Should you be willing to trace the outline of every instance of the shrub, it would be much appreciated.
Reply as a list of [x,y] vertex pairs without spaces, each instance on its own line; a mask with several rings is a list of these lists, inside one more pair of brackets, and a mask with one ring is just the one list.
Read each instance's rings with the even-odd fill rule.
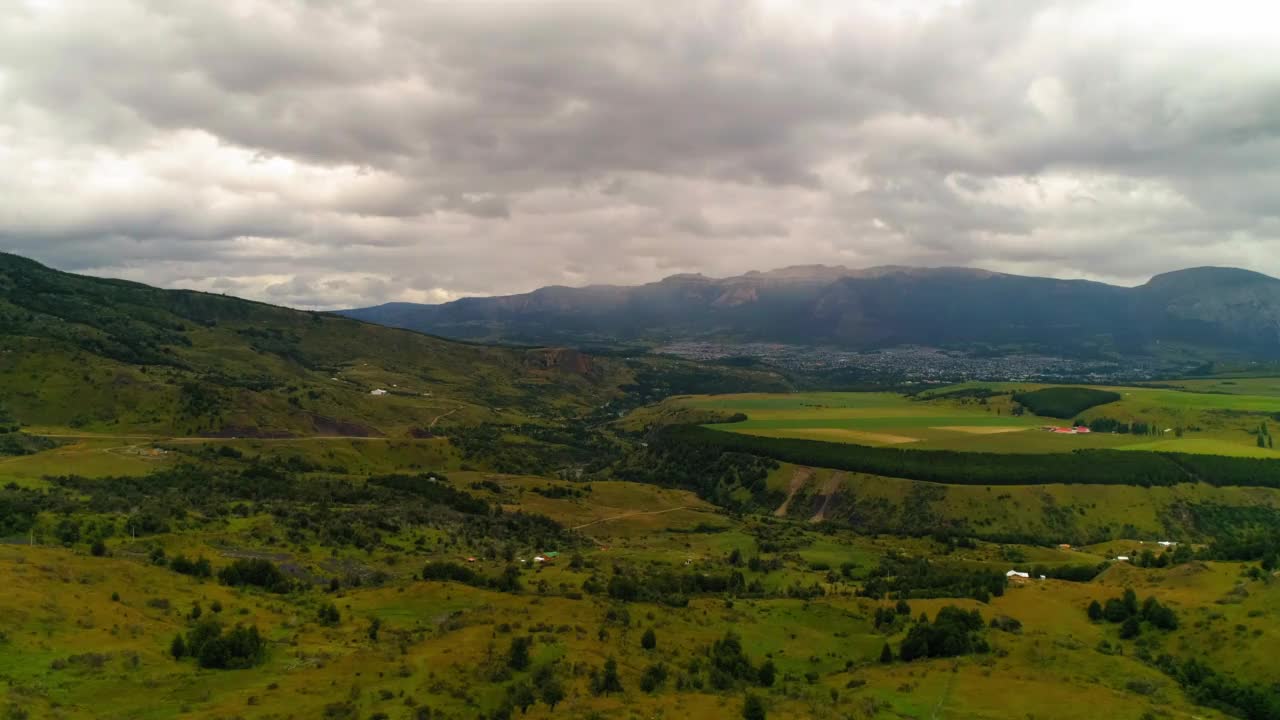
[[763,687],[770,687],[774,684],[776,676],[776,668],[772,660],[766,660],[759,669],[757,676],[757,683]]
[[647,667],[643,673],[639,684],[642,691],[648,693],[652,693],[659,689],[665,682],[668,676],[668,670],[664,663],[657,663]]
[[1102,605],[1097,600],[1093,600],[1090,604],[1087,610],[1087,614],[1090,620],[1096,622],[1101,621],[1104,616]]
[[507,663],[510,668],[516,671],[522,671],[528,668],[530,661],[530,649],[532,645],[532,638],[525,636],[518,636],[512,638],[507,658]]
[[321,606],[318,613],[318,618],[320,623],[327,626],[335,626],[340,623],[341,617],[336,605],[331,602]]
[[615,659],[611,657],[606,660],[602,670],[593,672],[590,685],[593,695],[604,695],[622,692],[623,688],[617,670],[617,664]]
[[992,618],[990,622],[990,627],[1007,633],[1018,634],[1022,633],[1022,623],[1017,619],[1004,615],[1000,615]]
[[292,582],[276,565],[268,560],[256,559],[238,559],[218,572],[218,578],[223,584],[236,587],[253,586],[275,593],[288,593],[292,588]]
[[175,556],[169,561],[169,568],[178,573],[200,578],[208,578],[212,576],[212,568],[208,559],[203,556],[193,561],[181,554]]
[[920,658],[952,657],[979,652],[985,652],[989,649],[985,641],[977,635],[984,625],[981,615],[976,610],[968,612],[954,606],[946,606],[939,610],[932,624],[924,617],[909,629],[900,649],[900,658],[907,662]]
[[261,662],[265,656],[266,645],[255,625],[247,627],[238,625],[225,634],[217,620],[209,619],[197,625],[188,632],[186,640],[187,653],[196,657],[201,667],[215,669],[242,669],[252,667]]

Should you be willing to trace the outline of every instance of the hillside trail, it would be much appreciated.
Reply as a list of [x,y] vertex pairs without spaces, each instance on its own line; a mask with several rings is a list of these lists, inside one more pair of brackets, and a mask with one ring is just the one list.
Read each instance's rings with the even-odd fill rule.
[[805,467],[798,467],[793,474],[789,487],[788,495],[782,504],[774,511],[774,515],[778,517],[785,517],[792,502],[797,493],[813,478],[814,472],[811,468]]
[[570,530],[579,530],[599,524],[638,516],[659,515],[687,509],[695,509],[690,506],[680,506],[663,510],[653,511],[641,511],[626,513],[621,515],[600,519],[570,528]]
[[[144,446],[162,443],[175,444],[197,444],[238,439],[236,438],[202,437],[176,437],[132,435],[47,433],[36,433],[42,437],[79,441],[44,452],[57,452],[69,458],[91,454],[108,454],[122,456],[127,456],[132,452],[138,452],[137,458],[145,460],[158,460],[160,457],[149,457],[141,453]],[[305,436],[285,438],[244,438],[264,442],[309,441],[388,441],[394,438],[355,436]],[[110,441],[123,443],[104,447],[83,447],[83,441]],[[19,455],[0,459],[0,465],[23,461],[31,456]]]
[[139,446],[149,442],[182,443],[203,443],[232,440],[252,440],[262,442],[308,441],[333,440],[361,440],[370,441],[395,439],[386,437],[323,435],[268,438],[199,436],[180,437],[156,435],[128,435],[35,433],[42,437],[65,439],[94,440],[139,440],[144,441],[130,446]]
[[457,407],[450,411],[435,417],[428,426],[428,431],[433,430],[439,421],[452,415],[460,411],[463,407]]
[[933,710],[931,716],[931,720],[937,720],[942,716],[939,714],[943,712],[945,704],[950,698],[955,680],[956,674],[954,672],[949,674],[946,686],[943,692]]

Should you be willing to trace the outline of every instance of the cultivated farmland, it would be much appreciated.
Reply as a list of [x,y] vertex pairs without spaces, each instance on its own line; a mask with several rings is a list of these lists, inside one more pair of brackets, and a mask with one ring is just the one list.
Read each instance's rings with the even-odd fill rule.
[[[1232,394],[1149,387],[1100,388],[1120,398],[1085,410],[1077,417],[1065,419],[1035,415],[1013,399],[1018,393],[1044,391],[1047,386],[992,383],[949,386],[912,396],[894,393],[812,393],[723,395],[673,398],[649,413],[669,415],[681,409],[747,417],[743,422],[714,424],[715,429],[766,437],[819,440],[874,446],[891,446],[914,449],[1009,453],[1049,453],[1088,449],[1125,449],[1280,458],[1271,447],[1270,425],[1280,424],[1280,394]],[[1141,432],[1051,433],[1043,428],[1103,420],[1145,426]],[[1265,383],[1253,380],[1250,389],[1263,389]],[[643,422],[644,410],[629,422]]]

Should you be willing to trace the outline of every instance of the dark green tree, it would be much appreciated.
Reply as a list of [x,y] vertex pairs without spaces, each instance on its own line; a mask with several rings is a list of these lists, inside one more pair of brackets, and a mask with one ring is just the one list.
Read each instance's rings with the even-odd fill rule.
[[763,687],[772,687],[776,678],[776,667],[772,660],[766,660],[760,667],[758,672],[757,679],[759,685]]
[[644,633],[641,640],[641,645],[644,650],[653,650],[656,646],[656,635],[653,629],[649,628]]
[[510,668],[516,671],[523,671],[528,668],[530,661],[530,649],[532,642],[531,638],[524,636],[513,637],[511,642],[507,658],[507,663]]
[[1120,635],[1121,639],[1132,639],[1138,637],[1141,632],[1141,623],[1136,615],[1126,619],[1121,626],[1120,631]]
[[513,685],[510,690],[510,700],[511,704],[521,709],[521,714],[526,714],[528,709],[536,702],[536,695],[531,685],[527,682],[522,681]]
[[622,692],[623,688],[618,673],[616,660],[611,657],[606,660],[602,671],[597,674],[593,679],[592,686],[593,692],[598,695],[603,694],[609,694]]
[[743,720],[766,720],[767,714],[763,701],[757,696],[749,693],[745,698],[742,713]]
[[328,626],[335,626],[339,624],[341,619],[340,613],[335,604],[331,602],[320,606],[318,613],[318,619],[321,624]]
[[1102,605],[1097,600],[1093,600],[1088,607],[1087,613],[1089,618],[1091,621],[1098,622],[1102,620],[1104,615]]
[[890,645],[886,642],[883,647],[879,660],[883,664],[888,664],[893,662],[894,656]]
[[563,685],[553,672],[549,674],[539,682],[539,693],[542,701],[554,712],[556,705],[564,699],[566,695]]
[[174,636],[170,649],[170,655],[176,660],[180,660],[188,654],[187,646],[181,633]]
[[1139,614],[1139,606],[1136,592],[1131,588],[1127,588],[1122,597],[1123,606],[1127,616],[1134,616]]
[[1124,602],[1116,598],[1111,598],[1106,601],[1103,612],[1103,616],[1108,622],[1115,623],[1123,622],[1130,615]]

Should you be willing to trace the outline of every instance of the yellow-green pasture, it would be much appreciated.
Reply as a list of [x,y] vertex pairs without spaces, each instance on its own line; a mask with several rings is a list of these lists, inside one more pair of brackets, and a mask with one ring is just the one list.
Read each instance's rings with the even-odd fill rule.
[[[1101,388],[1121,393],[1121,400],[1082,412],[1083,421],[1106,417],[1127,423],[1144,422],[1155,428],[1155,435],[1099,433],[1063,434],[1048,432],[1045,427],[1069,425],[1069,420],[1014,414],[1012,392],[1038,390],[1048,385],[1005,383],[972,383],[935,389],[914,398],[893,393],[828,393],[752,394],[674,397],[655,408],[638,413],[632,421],[659,420],[694,413],[745,414],[746,421],[714,425],[719,430],[781,438],[797,438],[924,450],[939,449],[985,452],[1051,453],[1096,448],[1105,448],[1217,454],[1280,459],[1275,450],[1257,445],[1259,428],[1275,414],[1280,415],[1280,397],[1260,394],[1227,394],[1144,387]],[[981,389],[1003,394],[988,398],[946,396],[959,391]]]
[[[1242,567],[1215,563],[1160,570],[1115,567],[1094,584],[1039,581],[1015,585],[989,604],[953,599],[911,600],[912,615],[931,614],[948,604],[1020,620],[1021,634],[986,631],[993,653],[957,659],[883,665],[874,662],[885,642],[896,649],[904,633],[877,633],[870,619],[882,603],[852,596],[846,586],[833,586],[818,600],[695,600],[682,609],[631,602],[626,624],[605,619],[613,604],[602,598],[535,589],[553,570],[527,573],[525,594],[509,595],[448,583],[428,583],[401,577],[382,587],[280,597],[227,589],[128,558],[92,558],[61,549],[0,547],[0,579],[12,590],[0,596],[0,670],[7,678],[3,701],[36,717],[243,718],[354,716],[410,717],[421,706],[455,716],[493,709],[503,686],[489,681],[514,635],[533,635],[533,664],[562,659],[567,697],[553,713],[539,702],[526,717],[625,717],[638,710],[648,716],[733,717],[740,712],[742,693],[689,688],[650,694],[639,690],[639,677],[647,666],[664,662],[676,673],[728,630],[740,634],[745,651],[756,663],[770,657],[779,670],[776,687],[761,691],[773,718],[856,717],[1047,718],[1141,717],[1146,711],[1180,717],[1221,718],[1221,714],[1192,704],[1174,682],[1134,657],[1135,643],[1119,639],[1117,626],[1088,622],[1084,608],[1133,586],[1141,598],[1152,594],[1178,611],[1184,626],[1173,634],[1147,630],[1142,641],[1149,649],[1182,655],[1205,653],[1223,672],[1265,681],[1267,648],[1275,643],[1280,584],[1249,581],[1243,600],[1222,605],[1214,601],[1233,593]],[[168,640],[191,625],[185,616],[197,601],[207,612],[216,599],[225,623],[255,623],[272,640],[267,663],[249,671],[207,671],[167,657]],[[598,698],[587,691],[588,677],[567,671],[572,666],[599,667],[609,657],[617,659],[624,693]],[[314,622],[314,609],[330,599],[339,607],[343,621],[332,629]],[[658,638],[656,649],[642,650],[639,636],[651,627]],[[382,623],[376,640],[366,632],[373,617]],[[1098,652],[1103,640],[1124,652]],[[566,580],[584,576],[563,571]]]

